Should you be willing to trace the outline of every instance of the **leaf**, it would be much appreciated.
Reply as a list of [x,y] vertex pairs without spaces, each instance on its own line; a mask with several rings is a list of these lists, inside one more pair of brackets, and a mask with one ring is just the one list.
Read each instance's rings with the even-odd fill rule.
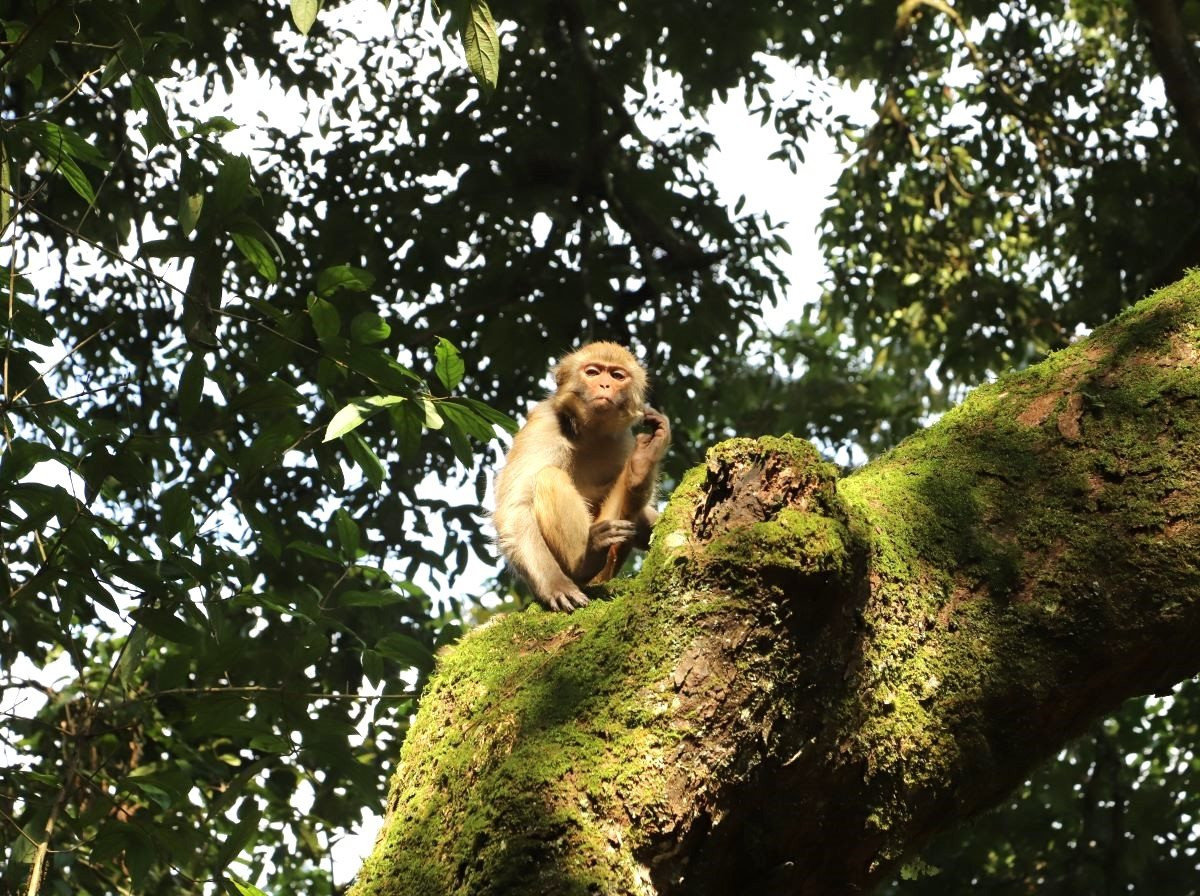
[[336,413],[327,426],[323,441],[327,442],[340,437],[350,432],[379,410],[378,408],[373,408],[361,401],[356,401],[344,407]]
[[239,821],[220,846],[215,861],[218,868],[223,869],[248,847],[257,842],[263,813],[249,796],[239,808]]
[[182,532],[188,537],[194,529],[194,519],[192,515],[192,502],[191,495],[185,485],[177,484],[166,490],[159,498],[160,509],[160,534],[167,540]]
[[323,442],[328,442],[340,437],[356,428],[367,419],[385,408],[399,404],[407,400],[405,396],[390,396],[378,395],[357,399],[338,411],[327,426]]
[[276,754],[287,754],[292,752],[295,748],[291,741],[284,737],[272,734],[273,735],[261,735],[251,738],[249,744],[250,748],[257,751]]
[[377,314],[370,312],[364,312],[355,316],[351,322],[351,337],[353,341],[364,345],[376,343],[387,339],[391,332],[391,327],[384,319]]
[[347,559],[352,561],[357,557],[360,541],[360,532],[357,524],[343,508],[338,508],[334,515],[334,521],[343,555]]
[[[15,33],[8,29],[8,58],[5,66],[8,70],[6,80],[10,84],[37,69],[51,52],[56,41],[69,38],[74,17],[70,15],[45,13],[30,16],[34,21],[26,30]],[[12,22],[18,30],[24,27],[20,22]],[[19,16],[19,8],[7,14]],[[35,7],[30,7],[32,13]]]
[[210,207],[218,220],[225,218],[242,206],[250,191],[251,175],[251,165],[249,159],[241,155],[229,155],[221,163],[213,189]]
[[143,75],[134,77],[132,87],[134,109],[144,109],[148,116],[147,124],[142,130],[150,148],[159,145],[169,144],[174,141],[170,131],[170,126],[156,86],[150,78]]
[[203,193],[196,193],[190,194],[183,192],[180,196],[180,200],[178,216],[181,232],[185,235],[192,233],[195,229],[201,214],[205,198]]
[[376,651],[384,656],[397,662],[406,667],[415,666],[426,671],[433,668],[434,662],[434,656],[427,646],[411,636],[400,632],[391,632],[379,640],[374,646]]
[[375,282],[374,276],[368,271],[348,265],[338,265],[323,270],[317,275],[316,286],[316,293],[325,298],[340,289],[345,289],[355,292],[364,292],[369,290]]
[[234,877],[230,876],[230,880],[242,896],[269,896],[265,892],[248,883],[241,881]]
[[498,83],[500,43],[496,30],[496,26],[486,0],[471,0],[469,15],[463,27],[461,36],[468,67],[479,83],[485,96],[490,96]]
[[199,411],[207,370],[205,355],[196,352],[186,364],[180,376],[177,393],[178,402],[181,416],[186,420],[194,419]]
[[308,302],[308,310],[318,339],[325,340],[337,335],[340,328],[340,317],[335,307],[327,301],[317,296],[310,296]]
[[448,416],[444,421],[443,433],[447,438],[457,459],[466,467],[472,466],[474,461],[474,453],[464,431],[454,420]]
[[345,439],[347,449],[364,476],[373,487],[378,489],[387,477],[387,469],[375,453],[357,433],[352,433]]
[[90,182],[80,167],[71,159],[65,155],[60,155],[53,162],[54,166],[76,193],[90,205],[95,202],[95,194]]
[[278,277],[278,271],[274,261],[267,249],[256,237],[250,236],[234,231],[230,235],[235,245],[246,259],[250,262],[263,277],[270,282],[275,282]]
[[316,19],[320,6],[319,0],[291,0],[290,6],[293,22],[302,35],[307,36]]
[[434,402],[430,399],[423,396],[420,400],[421,409],[424,415],[423,420],[423,424],[427,429],[436,430],[442,428],[444,422]]
[[20,337],[45,346],[50,346],[54,344],[57,338],[57,332],[46,318],[45,311],[37,308],[14,296],[9,296],[9,303],[12,310],[12,326],[15,333]]
[[468,398],[456,399],[456,401],[468,407],[481,417],[491,424],[499,426],[509,433],[516,433],[520,427],[516,420],[478,400]]
[[198,631],[189,626],[169,611],[148,607],[142,607],[135,610],[131,614],[136,621],[151,633],[170,642],[194,646],[199,643]]
[[405,596],[393,591],[372,591],[350,590],[339,595],[338,602],[340,606],[349,607],[380,607],[393,605],[409,599]]
[[442,401],[440,408],[440,412],[446,420],[454,423],[465,432],[483,443],[487,443],[495,438],[495,434],[492,422],[471,408],[452,400]]
[[244,415],[255,416],[264,411],[290,410],[305,404],[305,399],[295,387],[277,378],[269,378],[234,395],[229,401],[227,407],[228,411]]
[[39,123],[46,140],[51,146],[75,159],[101,169],[108,167],[108,160],[97,148],[68,126],[48,121]]
[[378,652],[370,649],[364,649],[362,652],[362,664],[364,677],[373,685],[377,685],[383,680],[384,674],[384,670],[382,658]]
[[465,373],[465,365],[459,352],[455,346],[444,338],[439,337],[435,348],[435,374],[448,391],[453,391],[461,382]]
[[340,565],[342,564],[341,559],[331,550],[323,545],[317,545],[309,542],[297,541],[293,541],[287,545],[287,549],[296,551],[306,555]]

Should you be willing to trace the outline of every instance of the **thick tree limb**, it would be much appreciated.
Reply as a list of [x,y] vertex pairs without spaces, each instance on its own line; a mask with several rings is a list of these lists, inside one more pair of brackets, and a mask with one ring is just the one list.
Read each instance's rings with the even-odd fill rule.
[[442,662],[404,746],[382,837],[353,891],[357,894],[842,894],[868,891],[927,837],[997,800],[1043,758],[1128,696],[1162,691],[1200,666],[1200,275],[1193,275],[1039,366],[978,390],[939,423],[840,483],[807,444],[791,439],[736,440],[720,446],[675,491],[640,577],[617,585],[615,598],[565,617],[536,611],[512,615],[474,632]]

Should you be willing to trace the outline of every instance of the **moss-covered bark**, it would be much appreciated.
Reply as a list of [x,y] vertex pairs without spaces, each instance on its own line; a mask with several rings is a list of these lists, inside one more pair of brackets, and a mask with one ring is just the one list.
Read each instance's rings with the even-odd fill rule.
[[840,894],[867,890],[928,835],[988,805],[1094,717],[1131,695],[1159,690],[1200,669],[1200,276],[1195,274],[1041,365],[978,390],[939,423],[840,483],[808,444],[792,439],[736,440],[716,447],[671,498],[641,575],[611,588],[613,597],[568,616],[532,611],[493,621],[444,657],[404,747],[382,836],[353,890],[355,896],[410,894]]

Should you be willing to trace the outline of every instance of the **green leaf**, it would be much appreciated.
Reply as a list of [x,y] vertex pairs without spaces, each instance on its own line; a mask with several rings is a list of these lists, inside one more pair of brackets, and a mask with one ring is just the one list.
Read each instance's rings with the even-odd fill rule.
[[315,331],[319,340],[325,340],[336,336],[340,328],[340,317],[335,307],[324,299],[317,296],[310,296],[307,304],[309,313]]
[[221,845],[215,860],[218,868],[223,869],[247,848],[257,841],[262,817],[262,813],[252,799],[246,798],[239,807],[239,821]]
[[459,426],[466,433],[484,443],[491,441],[496,437],[492,422],[469,407],[452,400],[441,401],[439,409],[443,417]]
[[147,112],[148,121],[142,132],[151,148],[159,145],[169,144],[173,141],[168,120],[156,86],[151,79],[142,74],[133,78],[132,88],[134,109],[142,109]]
[[384,668],[382,658],[378,652],[370,649],[364,649],[362,652],[362,661],[363,673],[366,679],[373,685],[377,685],[383,680],[384,674]]
[[291,753],[295,748],[291,741],[283,736],[273,735],[260,735],[250,739],[249,745],[252,750],[281,755]]
[[454,345],[442,337],[439,337],[435,348],[435,374],[448,391],[453,391],[461,382],[465,373],[465,365],[459,352]]
[[464,431],[454,420],[447,416],[444,421],[443,433],[447,438],[457,459],[466,467],[472,466],[474,461],[474,453]]
[[212,194],[210,206],[216,218],[227,225],[223,220],[241,207],[250,191],[251,175],[251,165],[249,159],[241,155],[229,155],[224,158],[218,171]]
[[349,590],[339,595],[338,605],[348,607],[380,607],[393,605],[408,600],[407,596],[388,590],[371,591]]
[[468,398],[460,398],[455,401],[468,407],[489,423],[499,426],[510,433],[516,433],[520,427],[516,420],[506,415],[477,400]]
[[329,426],[325,426],[325,438],[321,441],[331,441],[342,437],[360,426],[367,418],[379,412],[379,408],[373,408],[365,402],[351,402],[335,414],[333,419],[329,421]]
[[151,633],[170,642],[193,646],[199,643],[199,633],[168,610],[146,607],[142,607],[132,612],[133,618]]
[[363,312],[353,318],[351,324],[351,337],[354,342],[366,345],[382,341],[388,338],[391,332],[391,327],[384,319],[377,314],[370,312]]
[[287,549],[296,551],[303,554],[339,565],[343,565],[340,557],[326,546],[297,540],[292,542],[287,545]]
[[181,192],[178,216],[181,232],[185,235],[192,233],[195,229],[202,211],[205,197],[203,193],[193,193]]
[[436,430],[442,428],[444,422],[434,402],[425,396],[419,399],[420,406],[423,413],[423,424],[427,429]]
[[11,295],[12,321],[12,327],[18,337],[46,346],[54,345],[58,335],[55,329],[47,319],[43,310],[37,308],[16,297]]
[[374,645],[375,649],[385,657],[397,662],[406,667],[417,667],[425,671],[432,669],[434,662],[434,656],[427,646],[410,636],[400,632],[392,632],[387,634]]
[[291,0],[290,6],[292,19],[301,34],[307,35],[315,21],[320,7],[320,0]]
[[230,880],[242,896],[269,896],[265,892],[248,883],[241,881],[234,877],[230,876]]
[[48,144],[77,160],[101,169],[108,167],[109,160],[92,144],[68,126],[49,121],[43,121],[39,124]]
[[187,421],[195,418],[199,410],[205,381],[207,373],[207,366],[204,354],[197,353],[193,355],[185,365],[179,379],[177,394],[181,416]]
[[194,519],[192,515],[192,501],[190,492],[183,484],[177,484],[166,490],[159,498],[160,512],[160,532],[163,538],[168,539],[182,532],[189,536],[194,529]]
[[338,508],[334,515],[335,526],[344,557],[352,561],[357,557],[360,543],[360,532],[357,524],[343,508]]
[[497,85],[499,69],[500,43],[495,23],[486,0],[471,0],[469,15],[463,26],[461,37],[468,67],[480,85],[485,96],[490,96]]
[[218,115],[211,117],[197,127],[196,131],[199,133],[208,133],[212,132],[221,133],[226,133],[236,131],[240,126],[226,117]]
[[369,396],[354,401],[337,412],[327,426],[323,441],[327,442],[340,437],[356,428],[367,419],[386,407],[397,405],[407,400],[404,396]]
[[250,262],[263,277],[270,282],[275,282],[278,277],[278,271],[273,258],[264,245],[255,237],[236,232],[229,234],[235,245],[246,259]]
[[270,378],[238,393],[229,400],[227,407],[230,412],[250,416],[254,416],[267,411],[289,410],[303,405],[306,400],[294,386],[276,378]]
[[323,297],[327,297],[340,289],[344,289],[355,292],[364,292],[370,290],[375,281],[374,275],[365,270],[348,265],[338,265],[323,270],[317,275],[316,286],[316,293]]
[[57,170],[64,178],[74,191],[90,205],[95,202],[95,194],[90,182],[82,170],[74,161],[64,154],[60,154],[52,163]]
[[375,453],[358,433],[351,433],[344,439],[348,451],[368,482],[377,490],[387,478],[387,470],[385,466]]

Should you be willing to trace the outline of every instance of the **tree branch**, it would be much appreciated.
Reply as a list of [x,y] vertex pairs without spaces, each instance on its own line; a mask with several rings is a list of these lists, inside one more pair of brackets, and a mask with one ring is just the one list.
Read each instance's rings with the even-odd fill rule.
[[1200,272],[1042,364],[975,391],[961,408],[841,482],[810,446],[791,438],[724,442],[681,482],[664,513],[639,578],[615,584],[616,597],[567,616],[536,611],[508,615],[471,634],[440,662],[404,746],[381,839],[352,891],[355,895],[420,894],[841,894],[869,891],[928,837],[998,801],[1040,761],[1129,696],[1162,691],[1200,669],[1200,387]]

